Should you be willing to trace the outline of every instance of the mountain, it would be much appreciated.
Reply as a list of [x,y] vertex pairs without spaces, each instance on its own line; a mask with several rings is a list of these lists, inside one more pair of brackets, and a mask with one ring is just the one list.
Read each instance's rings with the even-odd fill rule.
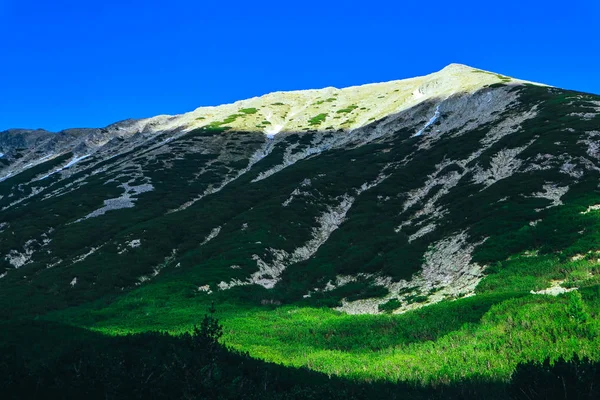
[[[506,380],[519,362],[579,354],[600,360],[600,341],[594,317],[600,309],[600,96],[555,88],[453,63],[437,73],[417,78],[346,88],[280,92],[216,107],[203,107],[186,114],[124,121],[99,129],[70,129],[56,133],[23,129],[0,132],[0,314],[6,319],[57,321],[106,333],[158,330],[188,331],[211,301],[223,315],[225,344],[259,358],[352,378],[437,382],[477,376]],[[584,324],[572,315],[573,306],[591,317]]]

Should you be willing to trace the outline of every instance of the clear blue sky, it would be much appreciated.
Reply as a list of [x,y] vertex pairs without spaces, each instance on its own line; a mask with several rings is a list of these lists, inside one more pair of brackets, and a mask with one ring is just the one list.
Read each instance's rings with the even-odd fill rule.
[[217,105],[274,91],[351,85],[405,78],[433,72],[452,62],[462,63],[512,76],[576,90],[600,93],[600,0],[557,1],[553,0],[457,1],[313,1],[230,1],[172,0],[159,2],[136,0],[73,1],[69,0],[0,0],[0,130],[13,127],[59,129],[70,127],[100,127],[122,119],[186,112],[203,105]]

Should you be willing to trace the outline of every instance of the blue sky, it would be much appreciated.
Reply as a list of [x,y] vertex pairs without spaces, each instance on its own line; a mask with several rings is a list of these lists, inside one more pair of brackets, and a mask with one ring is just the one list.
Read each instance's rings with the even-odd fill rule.
[[562,87],[600,94],[600,43],[599,39],[600,5],[599,0],[578,0],[573,2],[506,0],[502,2],[474,1],[313,1],[191,1],[186,0],[154,1],[129,0],[81,1],[59,0],[50,1],[0,0],[0,130],[16,127],[58,130],[70,127],[100,127],[122,119],[181,113],[206,105],[217,105],[274,91],[351,85],[405,78],[433,72],[454,61],[512,76]]

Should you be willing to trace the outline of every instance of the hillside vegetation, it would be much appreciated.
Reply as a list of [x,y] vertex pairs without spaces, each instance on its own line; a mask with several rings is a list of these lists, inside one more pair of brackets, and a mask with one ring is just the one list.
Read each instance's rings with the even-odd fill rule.
[[[191,390],[196,396],[235,397],[245,387],[258,398],[294,389],[296,398],[341,395],[363,399],[376,392],[394,399],[400,389],[410,398],[459,398],[492,390],[500,398],[530,398],[555,384],[547,378],[557,371],[575,376],[569,390],[593,391],[594,378],[581,378],[580,371],[596,371],[600,356],[600,97],[526,82],[462,66],[452,66],[426,77],[356,88],[275,94],[180,116],[116,124],[101,131],[50,134],[39,132],[0,132],[0,151],[6,154],[0,187],[0,314],[6,322],[4,343],[15,350],[4,366],[22,362],[31,380],[47,372],[29,361],[38,357],[46,367],[94,359],[102,369],[109,358],[144,359],[159,381],[187,379],[180,364],[166,353],[189,354],[195,325],[214,302],[222,328],[218,357],[211,361],[223,375]],[[52,332],[36,351],[15,337],[27,337],[45,326]],[[311,102],[281,124],[291,99]],[[63,332],[79,339],[45,355]],[[115,351],[81,354],[78,345],[99,349],[109,343]],[[101,384],[110,386],[130,373],[126,368]],[[89,378],[59,372],[65,381]],[[205,356],[198,356],[198,368],[205,377]],[[154,372],[164,364],[173,365],[171,372]],[[227,380],[234,382],[220,393],[216,389]],[[388,99],[396,106],[372,108]]]

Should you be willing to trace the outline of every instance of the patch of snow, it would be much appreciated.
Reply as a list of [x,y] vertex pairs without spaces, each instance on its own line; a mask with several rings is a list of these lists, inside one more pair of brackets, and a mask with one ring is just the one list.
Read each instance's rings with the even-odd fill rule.
[[270,123],[265,129],[264,127],[264,132],[269,139],[274,139],[275,135],[279,133],[284,129],[285,123],[283,123],[275,124],[273,120],[272,119],[273,115],[273,111],[268,111],[268,113],[264,115],[264,119]]
[[435,123],[439,118],[441,114],[440,111],[440,105],[436,105],[435,112],[433,117],[426,123],[424,127],[415,134],[414,133],[413,137],[417,137],[422,135],[426,129]]
[[0,182],[1,182],[7,179],[13,175],[12,171],[11,173],[10,171],[8,174],[0,178]]
[[78,162],[92,155],[90,154],[86,154],[88,155],[79,156],[75,156],[65,165],[46,175],[41,178],[37,180],[42,180],[47,178],[52,175],[62,171],[69,168]]
[[38,162],[40,162],[50,158],[51,157],[55,155],[53,154],[49,154],[44,156],[39,159],[38,158]]
[[70,283],[70,286],[73,287],[77,284],[77,277],[74,277]]

